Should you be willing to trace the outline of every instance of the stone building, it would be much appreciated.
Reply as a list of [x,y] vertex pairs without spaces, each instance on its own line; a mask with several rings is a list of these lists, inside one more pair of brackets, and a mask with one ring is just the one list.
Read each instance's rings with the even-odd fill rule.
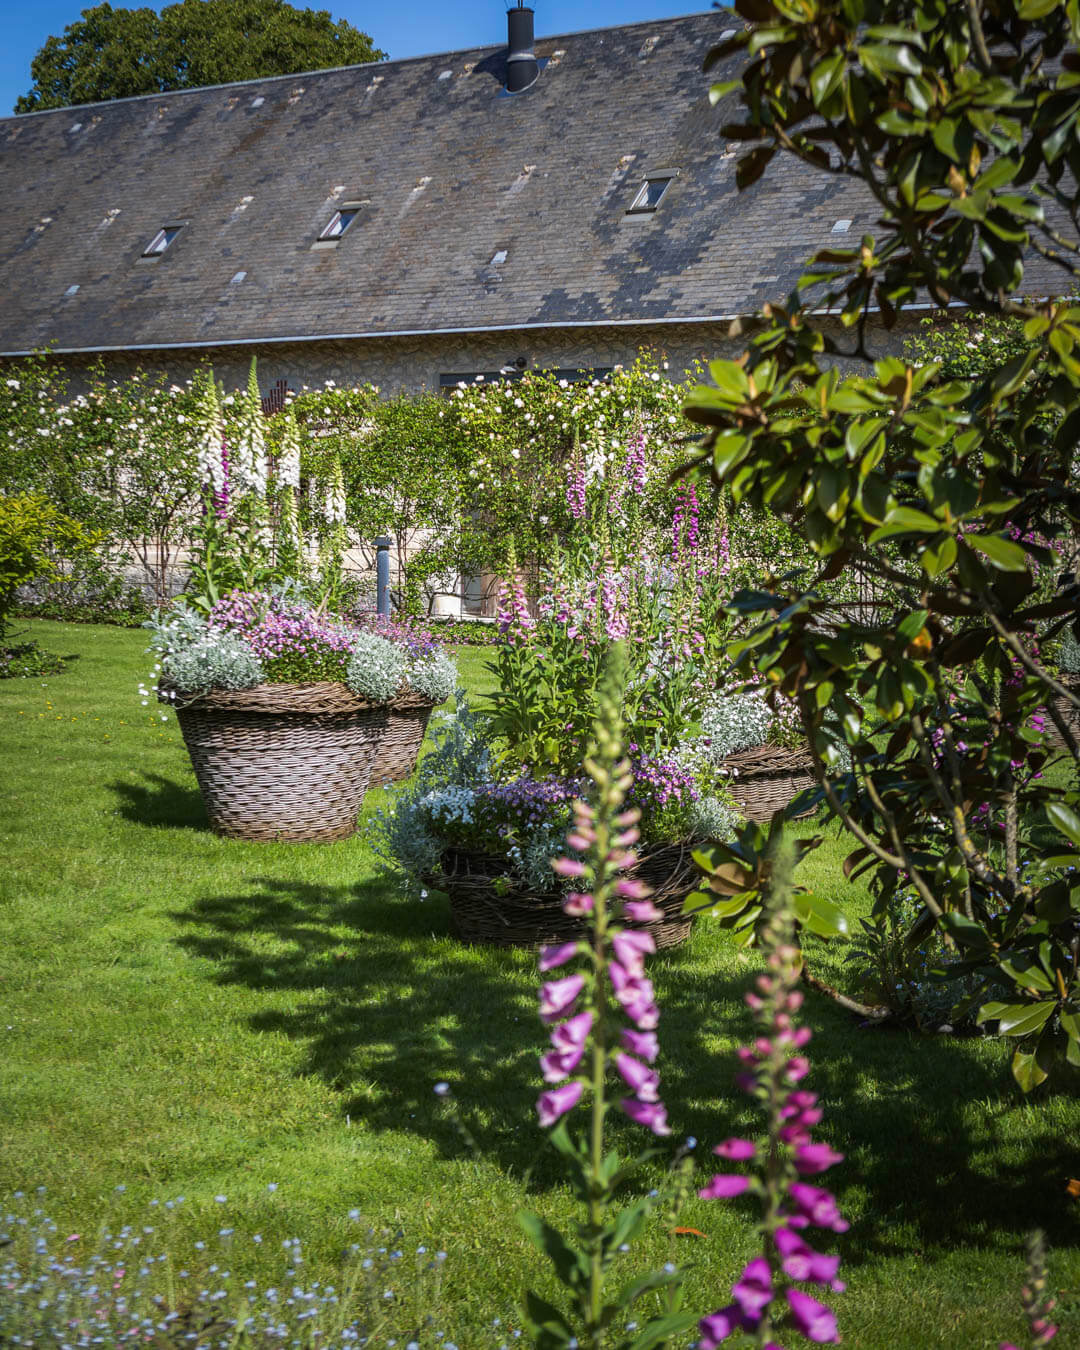
[[138,365],[182,379],[207,356],[227,384],[239,385],[254,353],[264,388],[370,380],[386,392],[437,388],[476,374],[537,368],[600,371],[631,360],[642,345],[662,349],[674,374],[723,350],[726,322],[788,292],[813,250],[872,229],[874,210],[857,183],[825,181],[782,156],[750,190],[735,191],[736,146],[719,135],[727,110],[709,106],[708,83],[735,69],[703,74],[704,55],[742,21],[719,11],[533,40],[531,10],[511,9],[508,45],[130,99],[0,119],[0,292],[0,357],[49,347],[73,370],[98,359],[119,376]]

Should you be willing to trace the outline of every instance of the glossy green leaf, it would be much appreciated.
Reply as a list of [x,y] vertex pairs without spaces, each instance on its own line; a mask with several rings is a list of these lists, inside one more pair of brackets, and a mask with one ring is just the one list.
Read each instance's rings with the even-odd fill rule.
[[965,542],[988,558],[995,568],[1005,571],[1020,572],[1027,570],[1027,557],[1023,549],[1014,541],[999,535],[988,535],[966,534]]
[[1051,824],[1072,843],[1080,847],[1080,818],[1065,803],[1058,801],[1051,801],[1045,807],[1045,813]]

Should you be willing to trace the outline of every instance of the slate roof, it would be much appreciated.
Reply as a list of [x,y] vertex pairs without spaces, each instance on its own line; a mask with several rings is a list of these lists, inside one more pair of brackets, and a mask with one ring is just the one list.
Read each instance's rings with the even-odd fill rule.
[[[851,218],[853,234],[872,226],[874,212],[858,185],[824,179],[781,156],[752,190],[735,192],[736,147],[723,142],[701,65],[707,49],[738,22],[729,13],[708,13],[536,40],[536,53],[546,64],[533,88],[515,97],[504,94],[505,46],[213,87],[0,119],[0,351],[134,349],[315,338],[701,320],[754,312],[764,299],[784,297],[809,254],[829,240],[836,220]],[[671,168],[679,171],[655,215],[625,214],[645,176]],[[338,204],[364,203],[338,246],[312,248]],[[184,224],[164,256],[149,262],[140,256],[160,226]]]

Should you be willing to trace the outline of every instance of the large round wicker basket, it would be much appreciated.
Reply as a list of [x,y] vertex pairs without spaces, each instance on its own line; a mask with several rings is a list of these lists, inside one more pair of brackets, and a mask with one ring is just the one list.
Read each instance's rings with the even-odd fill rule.
[[380,740],[387,726],[387,705],[369,703],[335,681],[304,684],[266,684],[242,691],[216,691],[193,697],[163,689],[158,696],[174,705],[213,830],[224,836],[251,840],[332,841],[354,834]]
[[[726,785],[747,820],[762,823],[768,822],[776,810],[786,808],[795,796],[816,784],[810,750],[791,750],[769,744],[728,755],[720,763],[721,770],[727,775]],[[812,810],[796,813],[795,819],[812,814]]]
[[431,714],[435,704],[416,695],[412,695],[395,702],[388,714],[388,721],[379,744],[371,774],[371,783],[376,786],[410,777],[415,768]]
[[[579,937],[586,927],[582,919],[567,915],[562,908],[566,893],[555,889],[543,892],[529,889],[524,881],[510,873],[505,858],[450,848],[442,854],[439,870],[423,878],[427,884],[448,894],[453,934],[467,944],[532,947]],[[664,912],[664,919],[640,926],[652,934],[658,948],[678,945],[688,936],[693,920],[682,915],[683,902],[699,884],[699,874],[691,858],[691,843],[678,843],[643,852],[633,875],[653,887],[653,902]]]

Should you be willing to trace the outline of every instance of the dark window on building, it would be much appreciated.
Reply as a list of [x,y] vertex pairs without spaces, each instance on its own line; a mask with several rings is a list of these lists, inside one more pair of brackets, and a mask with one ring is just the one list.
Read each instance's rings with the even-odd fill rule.
[[181,226],[164,226],[157,233],[144,251],[142,256],[148,258],[159,257],[167,250],[180,231]]
[[631,205],[628,209],[628,213],[642,213],[656,211],[676,174],[664,174],[666,175],[647,178],[640,188]]
[[319,242],[338,240],[347,230],[358,213],[360,208],[349,206],[337,211],[319,235]]

